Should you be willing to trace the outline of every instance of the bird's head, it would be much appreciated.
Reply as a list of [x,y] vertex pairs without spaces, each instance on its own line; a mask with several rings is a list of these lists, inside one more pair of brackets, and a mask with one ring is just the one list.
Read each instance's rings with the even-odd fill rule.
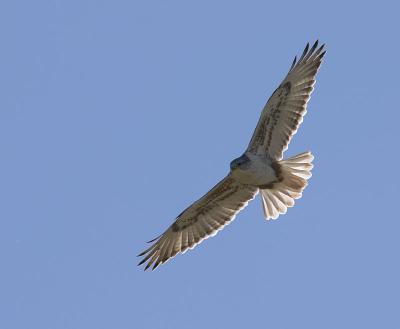
[[246,170],[249,166],[250,165],[250,161],[249,157],[245,154],[243,154],[243,155],[235,159],[230,163],[230,167],[231,171],[232,171],[238,168],[242,170]]

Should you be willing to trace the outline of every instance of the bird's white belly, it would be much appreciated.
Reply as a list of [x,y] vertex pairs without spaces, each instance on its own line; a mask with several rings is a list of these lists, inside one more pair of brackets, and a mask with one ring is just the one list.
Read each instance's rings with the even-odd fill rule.
[[244,184],[259,186],[262,185],[266,185],[270,183],[275,182],[277,178],[275,171],[272,167],[270,161],[263,159],[252,159],[249,167],[244,170],[240,168],[237,168],[231,172],[232,176],[240,182]]

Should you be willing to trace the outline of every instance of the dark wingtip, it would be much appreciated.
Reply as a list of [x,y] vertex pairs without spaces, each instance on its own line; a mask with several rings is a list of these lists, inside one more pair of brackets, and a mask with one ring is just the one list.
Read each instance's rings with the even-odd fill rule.
[[297,56],[295,56],[291,66],[290,69],[291,71],[295,65],[297,60]]
[[147,241],[147,243],[151,243],[155,241],[161,237],[161,235],[160,235],[155,238],[151,240]]
[[140,261],[137,265],[138,266],[142,265],[146,260],[147,259],[144,259]]
[[309,47],[309,43],[308,42],[299,60],[299,64],[301,62],[306,55],[308,51]]
[[153,271],[160,265],[160,261],[158,259],[157,262],[153,265],[152,270]]
[[146,250],[142,252],[135,257],[140,257],[146,254],[147,250]]
[[318,39],[317,39],[313,45],[310,51],[310,53],[313,53],[317,47],[319,42]]

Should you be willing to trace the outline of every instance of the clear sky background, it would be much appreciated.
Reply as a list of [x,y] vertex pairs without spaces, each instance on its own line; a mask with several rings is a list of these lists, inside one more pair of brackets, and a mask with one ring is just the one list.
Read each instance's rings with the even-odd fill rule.
[[[386,1],[367,2],[205,1],[2,1],[0,7],[0,259],[0,327],[5,329],[172,328],[400,328],[400,242],[399,189],[399,57],[399,7]],[[135,255],[146,247],[145,242],[161,233],[185,207],[205,193],[228,172],[229,162],[245,150],[264,104],[285,75],[295,55],[300,55],[306,43],[319,38],[328,49],[305,120],[286,153],[287,157],[310,149],[317,156],[309,187],[293,209],[273,223],[264,221],[259,197],[250,204],[231,225],[190,252],[177,257],[154,272],[143,272]]]

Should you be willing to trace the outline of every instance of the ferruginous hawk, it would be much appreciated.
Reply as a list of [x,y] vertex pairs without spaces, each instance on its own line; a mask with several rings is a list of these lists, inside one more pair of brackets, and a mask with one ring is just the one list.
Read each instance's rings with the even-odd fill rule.
[[215,234],[234,219],[235,215],[242,209],[260,192],[265,219],[275,219],[294,205],[294,200],[300,198],[304,189],[307,185],[307,179],[311,177],[313,155],[308,151],[284,160],[282,158],[292,137],[296,132],[306,112],[307,105],[315,83],[315,78],[325,53],[324,45],[318,48],[318,40],[311,48],[307,45],[298,61],[295,57],[290,69],[285,78],[269,99],[265,106],[247,149],[244,154],[230,163],[230,173],[205,195],[181,213],[176,220],[163,234],[151,241],[153,244],[139,255],[144,257],[138,265],[147,262],[145,270],[152,266],[153,270],[178,254],[193,248],[205,239]]

